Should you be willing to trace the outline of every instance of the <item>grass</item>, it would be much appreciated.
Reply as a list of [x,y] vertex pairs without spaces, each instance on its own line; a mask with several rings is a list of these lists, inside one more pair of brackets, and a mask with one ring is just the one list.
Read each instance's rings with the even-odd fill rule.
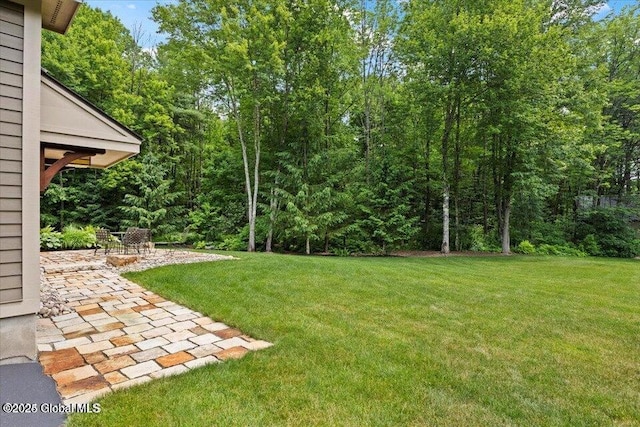
[[127,275],[131,279],[172,300],[241,329],[249,335],[276,343],[273,347],[253,353],[242,359],[209,366],[103,397],[101,414],[72,415],[70,425],[122,426],[295,425],[640,425],[640,261],[630,260],[529,257],[368,258],[308,257],[241,253],[238,261],[171,266]]

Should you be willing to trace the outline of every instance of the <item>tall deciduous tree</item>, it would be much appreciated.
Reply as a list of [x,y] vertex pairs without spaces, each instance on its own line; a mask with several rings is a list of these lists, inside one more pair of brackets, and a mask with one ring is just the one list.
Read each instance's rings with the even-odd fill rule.
[[[259,247],[307,251],[325,250],[377,252],[398,249],[486,249],[507,251],[526,238],[535,244],[574,245],[593,254],[636,254],[633,233],[625,222],[639,216],[625,211],[585,211],[585,207],[606,204],[633,206],[640,192],[639,93],[639,13],[637,5],[598,21],[590,19],[602,0],[411,0],[397,3],[391,0],[184,0],[155,9],[155,17],[167,33],[167,42],[151,54],[141,48],[139,27],[130,32],[110,14],[84,6],[66,37],[43,33],[43,64],[54,75],[144,137],[141,156],[104,171],[78,170],[59,176],[43,198],[43,223],[77,222],[117,228],[124,224],[143,224],[165,232],[189,230],[189,242],[202,241],[224,248]],[[605,222],[614,215],[620,222],[609,239]]]
[[160,27],[187,48],[197,51],[202,60],[200,67],[206,71],[206,78],[222,109],[221,113],[232,117],[235,122],[243,160],[249,231],[248,251],[256,251],[255,233],[260,179],[260,166],[264,124],[269,120],[264,111],[274,95],[270,81],[283,73],[282,53],[283,49],[283,31],[276,25],[281,15],[288,14],[283,1],[243,0],[233,1],[205,0],[192,2],[182,1],[175,5],[159,6],[154,11],[154,16],[160,23]]
[[598,190],[598,195],[603,195],[605,191],[624,198],[640,192],[640,6],[626,8],[618,15],[603,23],[596,33],[599,42],[596,46],[601,55],[600,60],[607,70],[606,85],[609,103],[603,111],[608,120],[606,136],[608,149],[600,160],[605,169],[610,169],[609,177]]
[[461,144],[460,137],[460,130],[463,111],[478,97],[477,83],[479,47],[476,40],[476,32],[481,23],[480,18],[485,11],[476,2],[466,1],[444,1],[422,2],[412,1],[407,4],[402,34],[403,38],[399,44],[407,71],[410,85],[416,90],[432,94],[437,100],[438,116],[441,122],[439,131],[441,170],[442,214],[442,237],[441,252],[447,255],[450,251],[450,209],[451,183],[455,178],[459,164],[452,165],[452,147],[455,151],[454,159],[458,159]]

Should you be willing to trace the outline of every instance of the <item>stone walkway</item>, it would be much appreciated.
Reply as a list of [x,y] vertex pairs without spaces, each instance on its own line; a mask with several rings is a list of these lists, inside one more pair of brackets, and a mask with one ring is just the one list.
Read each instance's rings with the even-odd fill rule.
[[[86,403],[110,391],[146,382],[156,378],[182,373],[201,366],[243,356],[249,351],[270,347],[271,343],[252,339],[238,330],[163,298],[120,276],[118,270],[105,264],[104,252],[93,256],[93,250],[41,253],[42,284],[57,290],[60,295],[75,312],[54,317],[38,319],[37,332],[39,359],[45,373],[53,377],[64,403]],[[146,257],[135,269],[166,264],[218,260],[221,256],[182,251],[158,251]]]

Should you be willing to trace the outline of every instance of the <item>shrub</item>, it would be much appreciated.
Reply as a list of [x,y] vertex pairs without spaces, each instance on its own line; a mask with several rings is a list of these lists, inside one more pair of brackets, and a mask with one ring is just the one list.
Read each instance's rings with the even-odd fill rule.
[[40,229],[40,249],[46,251],[56,250],[62,248],[62,233],[55,231],[53,227],[49,226]]
[[483,227],[480,225],[474,225],[469,229],[470,249],[472,251],[486,251],[489,249],[489,245],[487,242]]
[[543,255],[550,255],[569,256],[584,257],[588,255],[588,254],[579,249],[566,245],[558,245],[542,244],[537,248],[536,253]]
[[[631,219],[638,213],[630,209],[617,207],[613,208],[598,208],[583,212],[579,216],[576,229],[576,235],[577,241],[582,241],[584,246],[585,239],[592,250],[598,248],[598,255],[614,257],[634,257],[640,255],[640,243],[637,232],[630,225]],[[592,239],[589,235],[593,235]]]
[[573,226],[566,218],[560,218],[552,222],[542,222],[538,221],[533,224],[533,230],[528,239],[537,245],[545,244],[552,245],[558,245],[563,246],[567,244],[571,239],[572,234],[570,230]]
[[514,252],[522,254],[534,254],[536,251],[535,247],[532,243],[527,240],[524,240],[518,244],[514,250]]
[[348,249],[344,248],[335,248],[331,251],[334,255],[342,257],[347,257],[351,255],[350,251]]
[[592,256],[598,256],[602,253],[599,245],[594,235],[590,234],[584,238],[580,244],[580,249]]
[[95,233],[95,229],[91,226],[81,228],[74,225],[68,225],[63,229],[62,236],[62,246],[66,249],[83,249],[95,247],[97,241]]
[[246,250],[248,244],[238,235],[226,235],[228,236],[223,236],[224,238],[222,242],[219,242],[214,245],[216,249],[222,250],[239,251]]

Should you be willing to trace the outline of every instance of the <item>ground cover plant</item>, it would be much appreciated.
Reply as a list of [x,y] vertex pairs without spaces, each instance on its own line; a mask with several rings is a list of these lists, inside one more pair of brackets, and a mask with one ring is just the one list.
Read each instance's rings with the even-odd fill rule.
[[169,266],[127,276],[165,297],[244,330],[249,335],[276,343],[273,347],[237,359],[114,393],[101,399],[102,413],[71,416],[70,425],[127,426],[298,425],[640,425],[640,262],[636,260],[523,256],[499,257],[381,258],[321,257],[237,253],[238,261]]
[[62,232],[58,232],[51,225],[40,229],[40,249],[44,251],[63,249],[81,249],[94,248],[97,242],[94,227],[90,225],[81,227],[71,224],[64,227]]

